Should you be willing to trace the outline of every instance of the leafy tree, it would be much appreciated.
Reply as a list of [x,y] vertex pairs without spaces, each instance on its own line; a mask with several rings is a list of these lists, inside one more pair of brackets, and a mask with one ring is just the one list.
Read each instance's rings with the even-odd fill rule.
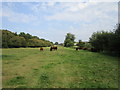
[[93,33],[90,39],[90,42],[92,46],[98,50],[107,52],[115,55],[116,54],[118,56],[120,56],[120,45],[119,47],[120,43],[120,24],[118,24],[116,29],[114,30],[116,31],[110,32],[105,32],[105,31]]
[[55,45],[58,45],[58,42],[55,42]]
[[15,32],[14,35],[17,36],[17,32]]
[[20,32],[19,36],[24,37],[26,40],[31,39],[32,39],[32,35],[28,34],[30,33],[25,34],[24,32]]
[[103,31],[100,32],[94,33],[93,34],[91,38],[90,37],[90,41],[92,45],[92,46],[98,50],[102,51],[106,49],[107,49],[109,40],[109,37],[111,33]]
[[37,39],[29,39],[29,46],[39,46],[39,40]]
[[118,54],[116,55],[120,56],[120,24],[118,24],[117,27],[113,33],[110,38],[109,45],[109,51],[115,53],[113,54]]
[[11,32],[7,30],[2,30],[2,47],[4,48],[8,48],[10,45],[11,44],[10,39],[15,36],[14,33]]
[[11,38],[10,41],[11,42],[9,46],[12,47],[17,47],[26,46],[26,42],[24,38],[25,37],[15,36]]
[[89,42],[85,42],[85,43],[84,47],[89,48],[93,48]]
[[32,38],[34,38],[38,39],[40,38],[36,36],[32,36]]
[[64,43],[65,48],[66,47],[69,47],[74,46],[74,42],[75,38],[74,34],[68,33],[67,33]]
[[27,35],[23,32],[20,32],[19,36],[24,37],[26,39],[25,35]]
[[79,42],[77,44],[78,47],[84,47],[85,45],[84,41],[83,43],[82,40],[79,40]]

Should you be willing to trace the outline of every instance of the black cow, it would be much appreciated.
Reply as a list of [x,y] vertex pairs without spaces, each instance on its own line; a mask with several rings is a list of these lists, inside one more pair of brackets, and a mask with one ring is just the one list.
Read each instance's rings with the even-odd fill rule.
[[57,50],[57,47],[55,46],[51,46],[50,49],[50,51],[55,50]]

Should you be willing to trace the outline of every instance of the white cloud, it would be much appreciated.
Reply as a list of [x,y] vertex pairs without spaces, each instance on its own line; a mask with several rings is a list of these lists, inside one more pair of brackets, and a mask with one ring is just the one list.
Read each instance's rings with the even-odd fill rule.
[[71,12],[76,12],[87,7],[88,5],[88,3],[84,3],[72,2],[74,3],[68,2],[39,2],[41,3],[33,4],[35,5],[29,4],[29,8],[30,6],[32,10],[39,13],[40,11],[49,12],[50,9],[52,9],[51,13],[52,11],[52,13],[61,11],[65,11],[66,13],[66,11]]
[[50,8],[54,9],[55,7],[56,2],[40,2],[36,4],[31,4],[29,3],[28,5],[32,11],[36,13],[40,13],[41,11],[48,12],[48,10],[52,9]]
[[[74,10],[75,9],[71,10],[70,9],[75,6],[74,5],[73,3],[71,4],[67,3],[66,6],[63,4],[63,7],[68,7],[64,9],[62,13],[60,12],[56,12],[55,14],[51,15],[48,16],[48,15],[45,17],[46,19],[52,21],[52,20],[61,21],[65,21],[69,22],[70,21],[74,23],[75,24],[77,24],[77,26],[81,26],[79,28],[74,27],[74,25],[69,27],[68,30],[65,31],[65,33],[69,33],[68,32],[75,34],[77,42],[80,38],[81,39],[85,41],[89,40],[89,38],[92,34],[94,32],[104,30],[108,31],[113,30],[114,26],[118,23],[118,8],[117,3],[98,3],[94,2],[96,3],[87,3],[85,7],[83,8],[78,8]],[[77,4],[75,5],[77,5],[81,4],[79,3]],[[81,24],[78,24],[79,22]],[[68,4],[70,5],[67,5]]]
[[[36,5],[35,5],[37,13],[39,11],[44,7],[45,12],[48,12],[48,9],[51,8],[51,12],[54,14],[48,15],[44,15],[45,19],[52,22],[52,20],[59,21],[63,21],[72,22],[78,26],[81,26],[78,28],[74,27],[74,25],[67,28],[67,30],[62,31],[58,29],[59,30],[56,30],[52,31],[54,28],[50,30],[50,32],[46,32],[48,33],[43,37],[47,37],[54,41],[61,40],[60,43],[63,39],[64,41],[65,34],[69,32],[75,34],[76,38],[76,42],[77,41],[80,39],[85,40],[83,41],[89,40],[89,38],[92,34],[94,32],[101,30],[112,30],[115,24],[117,23],[118,17],[117,18],[118,8],[117,3],[101,3],[95,2],[83,3],[79,2],[81,3],[61,2],[63,3],[59,3],[59,5],[56,5],[56,3],[52,4],[45,3],[41,5],[40,3]],[[54,12],[54,10],[50,7],[54,7],[55,10],[56,8],[56,12]],[[81,23],[82,23],[84,24],[81,25]],[[56,37],[57,35],[57,38],[53,38]],[[61,10],[61,12],[58,11]],[[53,33],[50,33],[52,32],[55,32]],[[60,38],[63,37],[62,39]],[[79,22],[80,24],[78,24]],[[47,8],[48,7],[50,8]],[[64,28],[64,25],[63,26]]]
[[27,14],[15,12],[10,9],[7,7],[6,8],[2,8],[2,12],[1,16],[4,17],[5,17],[11,22],[18,22],[27,23],[31,22],[35,20],[36,20],[38,19],[34,16],[30,14]]
[[88,5],[88,3],[67,3],[66,7],[67,6],[68,7],[66,11],[68,11],[75,12],[81,10],[79,9],[83,9],[87,7]]
[[[50,15],[48,16],[46,16],[44,17],[48,20],[61,20],[66,21],[64,20],[69,21],[82,21],[89,22],[95,19],[109,19],[114,17],[111,15],[110,16],[110,12],[114,12],[112,13],[117,14],[118,11],[117,10],[118,7],[110,4],[98,3],[76,3],[78,4],[74,3],[76,4],[70,3],[71,4],[67,3],[65,6],[63,3],[63,7],[67,7],[68,8],[63,8],[65,9],[61,12],[57,12],[54,14],[50,16]],[[110,5],[112,6],[107,6]]]

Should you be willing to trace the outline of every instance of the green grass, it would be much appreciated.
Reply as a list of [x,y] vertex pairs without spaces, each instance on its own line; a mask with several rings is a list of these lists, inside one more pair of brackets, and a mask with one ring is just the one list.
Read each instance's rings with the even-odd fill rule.
[[3,73],[2,71],[3,79],[3,88],[118,88],[118,61],[120,58],[114,57],[109,56],[98,53],[95,53],[87,51],[82,51],[84,50],[77,51],[71,48],[58,47],[58,51],[49,51],[49,48],[43,48],[46,50],[42,51],[39,51],[39,48],[22,48],[4,49],[2,50],[3,62],[2,60],[3,68]]

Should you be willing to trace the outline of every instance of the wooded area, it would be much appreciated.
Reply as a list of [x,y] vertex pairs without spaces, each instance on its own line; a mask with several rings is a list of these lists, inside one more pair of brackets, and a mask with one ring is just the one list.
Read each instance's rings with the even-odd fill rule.
[[120,43],[120,23],[119,25],[118,23],[117,28],[110,32],[105,31],[97,32],[93,33],[89,41],[91,43],[92,47],[96,48],[98,50],[103,52],[107,52],[107,53],[115,55],[120,56],[120,45],[119,47]]
[[25,47],[41,47],[45,46],[43,47],[51,46],[53,43],[49,41],[44,39],[40,39],[39,37],[35,36],[33,36],[28,33],[27,34],[23,32],[20,32],[20,34],[15,33],[7,30],[0,30],[1,31],[2,31],[2,48],[10,48]]

